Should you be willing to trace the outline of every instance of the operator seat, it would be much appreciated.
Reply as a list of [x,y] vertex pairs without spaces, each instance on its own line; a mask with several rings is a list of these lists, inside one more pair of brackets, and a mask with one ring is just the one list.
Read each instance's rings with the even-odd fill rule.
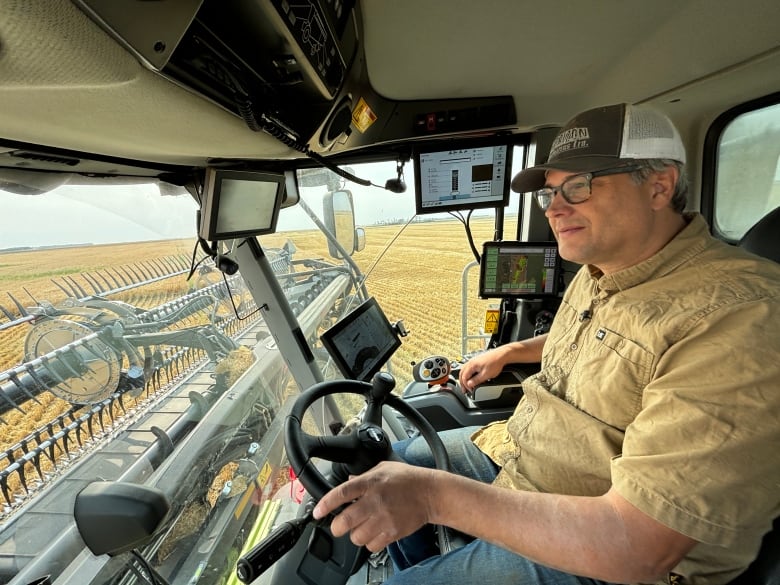
[[[746,571],[729,585],[780,585],[780,516],[774,520],[772,530],[765,535],[759,555]],[[780,206],[765,216],[749,229],[739,242],[739,246],[752,253],[775,261],[780,263]]]
[[752,253],[780,263],[780,206],[766,215],[748,230],[738,243],[740,247]]
[[757,557],[747,570],[728,585],[780,585],[780,517],[775,519],[771,531],[764,536],[761,549]]

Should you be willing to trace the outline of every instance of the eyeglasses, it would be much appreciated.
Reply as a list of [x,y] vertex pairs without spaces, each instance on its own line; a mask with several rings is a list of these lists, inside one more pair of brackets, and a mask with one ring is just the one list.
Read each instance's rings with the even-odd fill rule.
[[542,210],[546,211],[551,205],[556,193],[559,192],[567,203],[572,204],[579,204],[589,199],[591,195],[591,182],[593,178],[604,176],[634,172],[642,167],[638,165],[627,165],[624,166],[596,171],[575,175],[568,178],[560,185],[556,187],[544,187],[533,192],[535,198],[537,203]]

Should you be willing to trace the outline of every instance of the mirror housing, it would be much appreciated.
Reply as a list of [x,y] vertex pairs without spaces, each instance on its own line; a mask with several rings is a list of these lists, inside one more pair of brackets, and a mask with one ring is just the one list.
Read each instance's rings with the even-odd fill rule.
[[74,516],[77,528],[85,543],[93,554],[114,556],[129,551],[150,541],[162,523],[170,508],[170,504],[164,493],[159,489],[137,484],[118,482],[96,481],[89,484],[75,497]]

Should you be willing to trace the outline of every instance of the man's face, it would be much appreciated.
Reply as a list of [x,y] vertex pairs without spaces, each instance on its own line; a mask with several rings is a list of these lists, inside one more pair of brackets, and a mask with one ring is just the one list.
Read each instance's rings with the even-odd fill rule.
[[[582,203],[569,204],[558,192],[545,213],[558,242],[561,258],[578,263],[594,265],[607,274],[629,267],[651,256],[667,242],[658,240],[658,234],[663,232],[658,223],[665,220],[666,214],[659,215],[660,206],[653,179],[637,184],[628,173],[592,178],[590,198]],[[552,170],[547,173],[545,185],[554,187],[575,174]]]

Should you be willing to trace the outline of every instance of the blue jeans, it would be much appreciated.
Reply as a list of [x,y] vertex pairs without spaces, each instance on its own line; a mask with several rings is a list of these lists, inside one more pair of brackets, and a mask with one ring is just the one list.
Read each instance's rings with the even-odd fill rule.
[[[395,574],[386,581],[385,585],[452,585],[480,583],[495,585],[607,585],[600,581],[567,574],[532,562],[514,553],[481,540],[474,540],[465,546],[443,555],[439,554],[433,529],[429,526],[425,526],[415,533],[390,545],[388,550],[395,567]],[[448,453],[453,473],[488,483],[495,479],[499,468],[471,442],[470,437],[478,427],[471,427],[446,431],[439,433]],[[423,438],[417,437],[396,443],[393,447],[397,454],[410,464],[434,468],[433,456]]]

